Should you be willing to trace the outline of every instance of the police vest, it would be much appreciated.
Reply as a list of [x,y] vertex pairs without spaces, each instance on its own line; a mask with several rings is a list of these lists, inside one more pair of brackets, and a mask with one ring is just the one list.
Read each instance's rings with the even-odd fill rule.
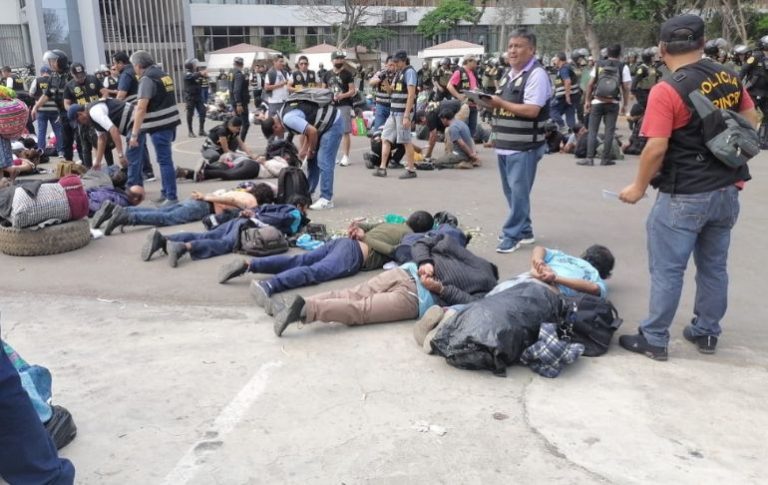
[[[47,76],[36,77],[35,84],[35,90],[34,99],[38,100],[48,91],[50,78],[51,77]],[[53,99],[50,99],[40,107],[38,112],[58,113],[59,110],[56,103]]]
[[432,73],[430,69],[422,69],[420,72],[421,78],[421,82],[422,86],[426,89],[431,88],[433,84],[432,77]]
[[[233,105],[240,104],[244,106],[248,104],[250,100],[248,81],[242,71],[237,70],[231,75],[229,88],[230,94],[230,104]],[[234,98],[236,93],[239,93],[239,99]]]
[[202,76],[195,72],[189,71],[185,73],[184,82],[185,94],[185,98],[189,101],[195,101],[199,99],[201,95],[201,80]]
[[410,70],[416,72],[412,66],[406,66],[405,68],[396,74],[393,83],[393,89],[390,95],[390,105],[391,113],[405,113],[408,96],[408,91],[405,77],[405,73]]
[[107,89],[112,90],[118,89],[117,88],[117,81],[114,77],[110,76],[106,76],[107,85]]
[[137,99],[138,87],[138,78],[136,75],[132,65],[126,65],[121,72],[119,80],[126,78],[129,82],[129,86],[126,92],[127,94],[124,101],[128,102],[132,102]]
[[71,80],[71,75],[67,72],[65,73],[52,73],[50,77],[48,91],[44,93],[48,97],[53,100],[61,114],[65,114],[66,112],[63,101],[64,93],[67,83]]
[[201,88],[206,89],[208,89],[210,84],[207,75],[200,74],[200,84]]
[[[324,133],[333,124],[336,119],[338,111],[336,107],[330,104],[321,108],[318,104],[307,101],[288,101],[283,104],[278,116],[282,120],[287,113],[294,110],[299,110],[304,113],[306,121],[316,128],[319,134]],[[286,126],[286,129],[296,134],[302,134],[295,131]]]
[[687,125],[672,132],[659,175],[653,180],[653,186],[665,193],[691,194],[708,192],[751,179],[746,164],[734,170],[718,160],[706,149],[701,120],[688,97],[689,93],[698,90],[714,103],[717,108],[738,111],[743,87],[737,75],[720,64],[705,60],[679,68],[671,77],[662,80],[672,85],[691,111],[691,120]]
[[[135,107],[132,103],[128,103],[113,99],[103,99],[87,105],[86,109],[90,111],[91,108],[99,104],[106,104],[108,111],[108,116],[121,135],[125,136],[129,136],[133,125],[133,115]],[[93,126],[97,132],[106,133],[106,129],[93,119]]]
[[[568,70],[568,75],[571,82],[570,91],[570,95],[575,95],[581,92],[579,80],[574,70],[570,64],[566,64],[565,66]],[[561,76],[559,68],[554,79],[554,96],[557,98],[564,98],[566,94],[564,79]]]
[[74,102],[79,105],[84,106],[92,102],[97,101],[100,97],[100,87],[97,79],[92,75],[87,75],[83,84],[78,84],[76,80],[71,80],[68,85],[69,90],[71,91],[74,97]]
[[461,93],[466,90],[470,90],[471,86],[469,76],[466,70],[462,66],[459,70],[460,76],[459,83],[456,87],[457,92]]
[[[549,104],[545,104],[540,110],[537,118],[528,118],[515,115],[505,110],[497,108],[494,110],[493,131],[495,135],[495,148],[500,150],[526,151],[537,148],[545,143],[545,135],[544,124],[549,118]],[[544,69],[537,61],[532,68],[513,80],[507,76],[502,80],[501,95],[502,99],[514,103],[523,103],[525,87],[530,74],[537,69]]]
[[750,67],[748,79],[745,81],[747,82],[749,91],[755,96],[764,96],[768,91],[768,58],[765,57],[762,52],[756,51],[746,60],[746,64]]
[[389,108],[391,101],[390,94],[385,88],[385,83],[392,85],[394,78],[392,74],[387,71],[382,72],[384,73],[379,73],[378,78],[379,76],[380,81],[376,88],[375,95],[375,99],[376,103]]
[[638,66],[634,75],[640,78],[637,82],[636,87],[637,90],[648,91],[657,83],[659,75],[655,67],[647,65],[643,63]]
[[155,92],[153,96],[149,101],[147,112],[140,130],[152,133],[161,130],[173,128],[181,124],[180,115],[176,104],[174,83],[172,77],[163,71],[158,66],[153,65],[146,70],[143,77],[146,78],[155,85]]
[[292,74],[293,78],[293,82],[294,86],[309,87],[316,87],[316,79],[315,72],[310,70],[305,73],[297,70]]
[[9,76],[13,81],[13,85],[12,89],[16,92],[17,95],[21,95],[28,94],[23,80],[16,74],[12,74]]
[[[453,71],[444,69],[440,67],[437,72],[437,81],[440,86],[444,88],[446,87],[452,75]],[[445,93],[448,97],[451,94],[446,91]]]

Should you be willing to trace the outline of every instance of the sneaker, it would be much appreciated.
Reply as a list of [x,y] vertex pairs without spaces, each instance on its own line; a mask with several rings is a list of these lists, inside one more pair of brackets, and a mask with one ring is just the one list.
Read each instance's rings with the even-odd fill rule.
[[422,346],[428,333],[438,325],[444,314],[443,308],[437,305],[432,305],[425,313],[422,318],[417,321],[413,328],[413,334],[416,341],[419,346]]
[[205,129],[200,129],[198,133],[198,135],[202,137],[206,137],[207,135],[207,133],[203,130]]
[[273,328],[276,335],[280,337],[287,327],[290,324],[300,320],[304,311],[305,301],[300,295],[296,295],[289,299],[282,310],[275,314],[274,319],[275,319]]
[[156,205],[157,208],[160,208],[175,205],[179,203],[178,199],[166,199]]
[[343,167],[345,167],[349,166],[351,162],[350,161],[347,155],[344,155],[341,159],[338,164]]
[[372,154],[369,152],[367,152],[363,154],[363,156],[366,168],[371,170],[375,168],[376,168],[376,164],[374,162],[372,158]]
[[648,343],[645,337],[640,333],[633,335],[622,335],[619,339],[620,346],[629,351],[642,354],[654,360],[665,361],[668,359],[667,348],[663,347],[654,346]]
[[153,182],[157,180],[156,176],[153,174],[147,174],[149,175],[144,175],[144,182]]
[[515,251],[521,247],[520,242],[515,240],[511,238],[505,237],[496,248],[496,252],[501,253],[511,253]]
[[417,173],[414,169],[414,171],[408,170],[406,170],[397,178],[402,179],[410,179],[417,178]]
[[268,315],[272,316],[272,307],[270,298],[272,293],[271,288],[266,281],[262,281],[252,280],[250,287],[250,293],[256,304],[265,310]]
[[143,261],[149,261],[154,253],[162,249],[167,255],[167,250],[166,245],[167,239],[161,234],[157,228],[153,228],[148,235],[142,248],[141,255]]
[[207,165],[207,160],[202,159],[197,162],[194,171],[193,180],[196,182],[200,182],[204,181],[204,170]]
[[309,207],[312,210],[320,210],[331,209],[335,207],[332,201],[324,198],[325,197],[321,197]]
[[718,339],[716,336],[706,335],[695,336],[693,332],[693,325],[689,325],[684,328],[683,333],[684,338],[690,342],[696,344],[698,351],[704,354],[714,354],[717,346]]
[[77,428],[71,414],[66,408],[56,405],[51,406],[52,414],[50,419],[44,423],[44,427],[51,437],[57,450],[61,449],[70,443],[77,436]]
[[196,136],[192,130],[189,130],[188,135],[189,138],[196,138]]
[[376,170],[373,174],[374,177],[387,177],[387,170],[384,168],[379,167]]
[[97,229],[113,215],[114,210],[117,205],[112,202],[106,200],[99,209],[94,215],[92,219],[92,228]]
[[157,206],[160,204],[164,203],[166,201],[166,197],[162,195],[161,196],[156,198],[152,198],[151,201]]
[[581,159],[576,162],[577,165],[584,166],[592,166],[594,165],[594,161],[591,159]]
[[248,271],[249,265],[247,261],[239,258],[225,265],[220,268],[218,280],[219,284],[223,284],[233,278],[241,276]]
[[104,230],[104,235],[107,236],[111,235],[114,230],[118,228],[121,228],[129,222],[129,217],[127,212],[121,207],[115,205],[112,215],[106,223]]
[[527,237],[524,237],[518,242],[522,245],[530,245],[535,243],[536,241],[535,236],[531,235]]
[[169,264],[172,268],[176,268],[178,264],[179,259],[184,256],[187,252],[187,248],[185,243],[176,242],[170,241],[167,245],[167,252],[169,256]]
[[612,160],[604,160],[599,164],[602,166],[609,166],[616,165],[616,162]]

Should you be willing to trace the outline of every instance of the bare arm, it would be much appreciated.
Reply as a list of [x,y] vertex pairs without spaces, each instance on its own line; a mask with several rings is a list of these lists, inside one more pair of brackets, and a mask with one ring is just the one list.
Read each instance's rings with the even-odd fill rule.
[[464,100],[462,99],[466,98],[457,91],[455,86],[449,82],[446,86],[447,89],[450,94],[455,98],[460,100]]
[[634,204],[644,196],[648,186],[653,178],[659,171],[662,165],[664,156],[668,147],[669,142],[669,138],[649,138],[645,147],[641,154],[638,170],[634,182],[622,190],[619,196],[620,200],[627,203]]
[[115,147],[118,153],[118,161],[121,166],[126,166],[126,163],[122,138],[119,131],[116,126],[112,126],[109,131],[109,133],[115,145]]
[[556,275],[552,283],[556,285],[561,285],[579,292],[590,294],[597,296],[601,296],[601,290],[599,285],[582,279],[574,278],[567,278]]

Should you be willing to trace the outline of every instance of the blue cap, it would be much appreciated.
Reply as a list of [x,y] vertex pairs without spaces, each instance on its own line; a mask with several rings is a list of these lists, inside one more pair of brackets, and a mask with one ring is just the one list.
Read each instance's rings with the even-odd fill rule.
[[84,111],[84,107],[78,104],[74,104],[69,107],[67,114],[70,124],[73,128],[77,128],[78,124],[77,119],[77,113]]
[[49,67],[47,66],[42,66],[40,70],[41,73],[50,73],[51,71]]

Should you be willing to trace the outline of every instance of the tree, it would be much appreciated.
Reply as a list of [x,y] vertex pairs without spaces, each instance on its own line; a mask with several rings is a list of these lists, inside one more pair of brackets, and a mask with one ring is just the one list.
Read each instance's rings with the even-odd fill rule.
[[[477,9],[465,0],[442,0],[439,6],[432,10],[421,19],[415,32],[423,35],[428,38],[433,38],[440,34],[453,28],[463,21],[476,25],[482,15],[482,11]],[[485,2],[483,2],[483,10],[485,7]]]
[[64,33],[65,29],[62,20],[56,10],[52,9],[44,9],[43,13],[43,17],[46,34],[47,43],[53,44],[54,43],[62,43],[65,39]]
[[506,51],[507,45],[507,29],[511,27],[513,29],[519,26],[523,23],[525,9],[523,3],[517,0],[499,0],[497,3],[496,15],[494,19],[494,23],[499,26],[499,43],[498,50],[502,52]]
[[382,27],[376,26],[375,27],[357,28],[350,34],[349,41],[355,46],[363,46],[369,49],[378,49],[380,42],[396,34],[394,31]]
[[299,50],[295,43],[288,38],[284,37],[280,37],[266,47],[279,51],[284,55],[287,56],[291,54],[299,52]]
[[350,44],[352,36],[362,30],[367,29],[366,25],[375,16],[371,10],[370,0],[344,0],[330,4],[325,0],[305,0],[301,3],[307,8],[302,9],[303,15],[309,20],[333,27],[336,38],[335,45],[339,48],[343,48]]

